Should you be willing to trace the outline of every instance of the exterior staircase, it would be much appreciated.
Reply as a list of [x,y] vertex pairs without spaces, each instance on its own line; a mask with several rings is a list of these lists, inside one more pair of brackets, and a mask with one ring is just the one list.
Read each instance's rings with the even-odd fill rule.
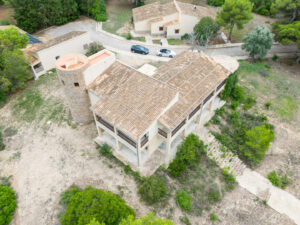
[[221,168],[228,167],[231,172],[236,176],[238,176],[242,175],[246,168],[246,165],[234,154],[228,151],[224,152],[221,151],[221,145],[209,131],[206,127],[201,126],[195,129],[195,134],[197,134],[201,140],[203,140],[206,145],[208,146],[207,149],[207,155],[217,163]]

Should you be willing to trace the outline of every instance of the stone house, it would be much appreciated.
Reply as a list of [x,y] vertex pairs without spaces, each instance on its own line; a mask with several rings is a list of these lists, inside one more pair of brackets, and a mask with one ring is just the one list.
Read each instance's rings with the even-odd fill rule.
[[222,56],[219,63],[205,54],[196,52],[183,52],[159,68],[153,76],[146,75],[118,61],[113,53],[105,50],[89,57],[81,54],[74,54],[63,56],[56,61],[56,68],[61,83],[64,87],[66,95],[74,120],[81,123],[87,123],[94,119],[99,136],[94,140],[99,143],[106,143],[112,147],[113,154],[119,159],[144,175],[148,175],[154,172],[160,165],[169,163],[174,157],[178,146],[185,136],[193,132],[196,126],[203,125],[203,121],[211,114],[213,102],[219,101],[218,96],[224,87],[226,79],[236,68],[230,71],[223,66]]
[[216,14],[214,10],[210,8],[199,6],[194,5],[174,0],[170,2],[165,4],[161,4],[157,2],[139,7],[132,9],[133,17],[134,29],[136,33],[141,34],[150,34],[154,36],[158,35],[159,36],[163,35],[167,38],[179,38],[186,33],[190,34],[193,30],[194,26],[198,23],[201,18],[209,16],[210,17],[215,18]]

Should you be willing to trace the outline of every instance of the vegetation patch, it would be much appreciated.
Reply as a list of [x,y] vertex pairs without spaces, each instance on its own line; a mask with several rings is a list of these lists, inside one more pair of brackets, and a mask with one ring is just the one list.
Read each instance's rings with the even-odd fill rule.
[[176,194],[176,202],[179,207],[184,211],[188,211],[187,212],[191,210],[192,204],[192,196],[191,196],[186,192],[183,190],[179,190]]
[[117,225],[124,219],[131,215],[135,217],[135,211],[129,206],[125,202],[122,198],[116,195],[109,191],[105,191],[88,187],[82,190],[74,186],[73,185],[70,189],[62,193],[60,203],[64,208],[64,212],[60,218],[60,222],[62,225],[81,224],[86,224],[90,223],[93,219],[100,223],[115,225]]
[[5,149],[5,146],[3,142],[2,129],[0,126],[0,151]]
[[[240,86],[237,85],[238,81],[238,76],[236,72],[227,79],[225,88],[222,94],[222,98],[225,99],[231,103],[231,105],[226,105],[222,114],[218,113],[214,116],[220,121],[216,124],[220,133],[213,129],[210,131],[220,143],[221,143],[234,153],[247,164],[252,167],[258,165],[261,160],[263,159],[265,154],[268,149],[270,144],[274,139],[274,127],[270,124],[266,122],[267,118],[266,116],[255,113],[246,112],[245,110],[249,109],[249,104],[253,106],[255,101],[244,98],[244,89]],[[243,103],[243,107],[239,106]]]
[[152,205],[159,202],[163,202],[167,199],[168,195],[168,187],[165,180],[163,177],[156,175],[151,175],[150,177],[144,178],[142,183],[139,187],[138,192],[140,195],[142,200],[146,202],[148,205]]
[[131,5],[129,2],[127,5],[119,3],[120,4],[113,4],[113,2],[111,3],[108,2],[107,9],[108,15],[108,19],[107,21],[103,23],[103,30],[114,34],[118,34],[117,31],[121,28],[125,26],[125,24],[131,23],[132,14],[132,10]]
[[279,174],[275,171],[274,170],[270,172],[267,176],[267,177],[273,185],[283,189],[285,189],[287,185],[292,183],[291,179],[289,178],[287,174],[283,174],[281,171]]
[[182,45],[183,43],[184,42],[180,39],[167,39],[169,45]]
[[[240,78],[239,83],[249,95],[257,99],[257,101],[262,103],[260,109],[262,110],[267,108],[269,111],[269,113],[274,113],[274,115],[285,121],[292,121],[296,116],[299,108],[300,100],[297,96],[300,96],[300,81],[290,76],[286,73],[286,69],[282,66],[282,62],[277,62],[276,70],[271,68],[267,63],[261,62],[252,63],[244,61],[240,61],[240,66],[237,72],[236,72]],[[261,75],[260,71],[265,71],[269,76],[265,76]]]
[[12,219],[13,217],[13,215],[16,209],[17,204],[16,199],[16,194],[12,188],[10,187],[9,178],[7,178],[1,177],[0,182],[0,225],[8,225]]

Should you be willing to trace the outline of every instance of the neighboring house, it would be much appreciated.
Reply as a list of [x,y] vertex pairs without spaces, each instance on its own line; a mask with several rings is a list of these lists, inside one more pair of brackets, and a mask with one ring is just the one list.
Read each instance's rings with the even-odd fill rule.
[[24,54],[30,59],[31,70],[34,75],[35,79],[36,79],[47,71],[55,67],[55,61],[61,56],[72,53],[76,52],[84,54],[87,50],[88,46],[90,42],[90,37],[88,32],[78,31],[73,31],[63,35],[50,40],[49,42],[35,44],[28,47],[24,50]]
[[170,2],[165,4],[161,4],[157,2],[139,7],[133,9],[133,17],[134,29],[136,33],[149,33],[154,36],[157,35],[164,35],[168,38],[179,38],[186,33],[190,34],[193,30],[194,26],[198,23],[201,18],[209,16],[210,17],[215,18],[216,14],[214,10],[210,8],[194,5],[174,0]]
[[[74,120],[81,123],[88,123],[94,119],[98,132],[98,136],[95,140],[99,143],[106,143],[112,147],[113,154],[119,159],[144,175],[148,175],[154,172],[160,165],[169,163],[174,157],[178,146],[186,135],[192,132],[198,124],[203,124],[204,119],[211,115],[212,105],[223,88],[227,77],[238,67],[238,63],[232,59],[236,65],[230,71],[210,57],[202,53],[190,52],[182,53],[159,68],[152,77],[144,74],[116,60],[115,55],[106,49],[88,58],[81,54],[73,54],[64,56],[56,61],[56,67],[59,78],[64,88],[68,103]],[[227,62],[221,61],[225,66]]]

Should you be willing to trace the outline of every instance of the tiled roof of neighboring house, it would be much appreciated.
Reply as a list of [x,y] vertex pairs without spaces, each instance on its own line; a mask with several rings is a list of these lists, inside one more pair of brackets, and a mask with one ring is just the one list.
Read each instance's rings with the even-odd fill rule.
[[179,100],[167,111],[159,118],[160,122],[170,129],[174,129],[181,122],[209,95],[230,73],[228,70],[208,56],[204,54],[189,52],[185,52],[180,54],[163,66],[159,67],[154,77],[155,78],[175,88],[179,91]]
[[216,13],[214,9],[207,7],[203,7],[198,5],[188,4],[190,3],[185,3],[178,1],[176,1],[177,4],[180,9],[181,13],[184,14],[197,17],[200,19],[204,17],[210,17],[214,18],[216,17]]
[[92,110],[108,121],[109,121],[136,140],[143,135],[146,130],[160,115],[176,95],[177,91],[166,84],[141,73],[117,61],[116,61],[105,71],[94,80],[87,88],[100,96],[100,100],[94,105],[92,106]]
[[50,41],[44,43],[36,44],[34,49],[32,50],[35,52],[41,51],[42,50],[53,46],[63,42],[69,40],[73,38],[81,35],[87,32],[83,31],[73,31],[68,33],[67,33],[63,35],[50,40]]
[[[160,20],[162,16],[165,16],[173,14],[178,12],[176,6],[173,1],[165,4],[161,4],[158,2],[154,2],[156,3],[149,4],[139,7],[133,9],[133,16],[134,22],[138,22],[150,19],[154,19],[154,20],[158,19],[158,21]],[[155,21],[150,21],[153,22]]]

